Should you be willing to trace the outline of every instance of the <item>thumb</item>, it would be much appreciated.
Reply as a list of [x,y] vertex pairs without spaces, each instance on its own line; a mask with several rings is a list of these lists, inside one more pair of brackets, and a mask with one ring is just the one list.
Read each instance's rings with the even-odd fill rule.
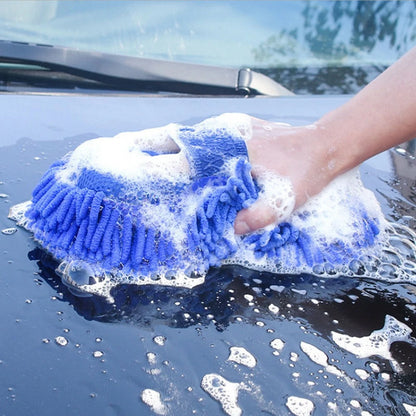
[[263,200],[258,200],[252,205],[248,208],[242,210],[238,212],[234,223],[234,227],[235,233],[239,235],[246,234],[250,233],[258,229],[263,228],[277,221],[277,214],[275,210]]

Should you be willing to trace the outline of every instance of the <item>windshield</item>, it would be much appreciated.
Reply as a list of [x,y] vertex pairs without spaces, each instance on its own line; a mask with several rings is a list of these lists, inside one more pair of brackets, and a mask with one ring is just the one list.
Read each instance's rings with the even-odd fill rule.
[[412,1],[233,1],[89,1],[0,1],[0,39],[63,46],[87,50],[141,57],[241,68],[250,67],[268,75],[296,93],[354,93],[409,49],[416,40],[416,2]]

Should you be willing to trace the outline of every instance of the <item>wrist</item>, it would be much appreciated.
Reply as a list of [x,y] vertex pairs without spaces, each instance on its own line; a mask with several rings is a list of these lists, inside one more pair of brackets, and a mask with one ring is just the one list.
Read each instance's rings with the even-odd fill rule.
[[325,117],[313,124],[316,130],[316,145],[321,155],[321,159],[323,164],[327,170],[328,183],[340,175],[352,169],[365,160],[366,156],[363,152],[362,140],[357,137],[355,137],[358,133],[357,129],[349,128],[346,122],[344,128],[340,128],[337,122],[335,122],[329,117]]

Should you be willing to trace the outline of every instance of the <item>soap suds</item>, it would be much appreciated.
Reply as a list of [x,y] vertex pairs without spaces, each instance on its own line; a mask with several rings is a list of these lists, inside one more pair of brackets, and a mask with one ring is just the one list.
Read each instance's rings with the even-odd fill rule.
[[160,393],[152,389],[144,389],[141,394],[141,398],[144,403],[149,406],[149,407],[155,414],[160,415],[166,415],[167,413],[167,408],[163,402],[162,402]]
[[242,411],[237,402],[240,389],[248,389],[241,383],[230,382],[220,375],[212,373],[213,374],[206,374],[201,381],[201,388],[205,391],[214,399],[220,403],[225,413],[230,416],[241,416]]
[[398,341],[404,341],[413,344],[415,342],[414,338],[410,335],[412,331],[409,327],[392,316],[386,314],[384,327],[383,328],[373,331],[370,335],[362,337],[349,336],[349,335],[335,332],[331,332],[332,338],[337,345],[355,355],[359,358],[367,358],[373,356],[377,356],[390,361],[394,369],[400,370],[400,366],[393,358],[390,351],[391,343]]
[[250,368],[254,368],[256,366],[257,362],[256,358],[248,351],[245,348],[241,347],[235,347],[235,346],[230,348],[230,354],[228,358],[229,361],[232,361],[238,364],[240,364]]
[[[84,259],[81,248],[67,255],[58,234],[48,246],[62,262],[58,269],[65,283],[77,294],[88,293],[104,296],[111,300],[110,288],[122,283],[167,285],[191,288],[202,283],[210,265],[239,265],[256,270],[288,274],[311,273],[325,277],[341,275],[366,277],[391,281],[416,282],[416,234],[403,226],[387,223],[373,193],[364,188],[357,169],[347,172],[336,179],[319,194],[310,199],[303,207],[290,214],[294,205],[293,189],[289,180],[266,171],[257,182],[258,198],[269,202],[289,225],[272,226],[253,234],[259,240],[234,235],[232,220],[236,214],[229,198],[248,198],[247,194],[216,194],[219,185],[211,182],[194,184],[190,177],[190,168],[184,152],[175,142],[183,129],[188,129],[198,135],[214,135],[220,131],[249,140],[252,133],[249,116],[242,114],[225,114],[205,120],[189,128],[176,124],[135,132],[121,133],[114,137],[105,137],[87,141],[63,158],[61,164],[55,168],[54,179],[58,185],[57,194],[52,196],[56,209],[50,213],[61,217],[75,209],[70,203],[71,192],[59,199],[60,186],[74,187],[74,192],[99,182],[102,190],[124,215],[128,212],[132,221],[139,221],[147,231],[134,230],[150,243],[139,252],[142,257],[130,261],[140,263],[140,268],[113,262],[118,267],[107,268],[89,258],[103,258],[100,251],[90,253]],[[42,229],[38,230],[36,221],[30,222],[26,215],[34,206],[30,201],[13,207],[9,216],[34,233],[41,241],[46,232]],[[206,237],[207,217],[219,204],[220,200],[224,209],[215,211],[216,215],[230,216],[231,220],[218,227],[204,242],[205,246],[191,249],[195,235]],[[224,163],[222,175],[228,175],[237,184],[236,172],[237,166],[236,157]],[[132,233],[126,240],[111,240],[116,252],[126,245],[131,252],[133,245],[139,246]],[[80,226],[71,236],[74,242],[85,238]],[[207,209],[195,225],[193,217],[202,205]],[[91,223],[97,221],[104,213],[98,210],[96,214],[89,213]],[[125,225],[122,217],[114,226],[121,233]],[[106,237],[99,234],[100,228],[93,236],[97,243]],[[151,272],[142,272],[153,259]],[[248,204],[254,202],[249,199],[244,202]],[[104,219],[101,230],[106,227]]]
[[294,396],[289,396],[286,402],[287,409],[288,408],[293,415],[298,416],[308,416],[312,415],[314,409],[314,405],[313,402],[307,399]]

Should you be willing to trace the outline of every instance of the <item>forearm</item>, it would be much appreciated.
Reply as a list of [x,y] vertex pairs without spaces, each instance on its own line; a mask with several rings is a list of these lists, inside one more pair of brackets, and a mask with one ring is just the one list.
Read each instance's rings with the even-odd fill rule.
[[[391,147],[416,137],[416,48],[414,48],[344,105],[324,116],[312,125],[297,127],[285,127],[259,119],[252,119],[252,138],[246,143],[254,177],[261,178],[266,171],[288,179],[291,183],[295,200],[294,208],[300,207],[312,196],[316,195],[336,177],[357,166],[367,159]],[[281,208],[282,203],[266,203],[258,200],[254,205],[238,214],[235,223],[236,233],[245,234],[277,221],[281,222],[286,214]]]
[[348,170],[374,155],[410,139],[416,137],[416,48],[414,48],[367,86],[353,98],[344,105],[323,117],[315,124],[324,140],[329,165],[333,167],[331,173],[334,177]]

